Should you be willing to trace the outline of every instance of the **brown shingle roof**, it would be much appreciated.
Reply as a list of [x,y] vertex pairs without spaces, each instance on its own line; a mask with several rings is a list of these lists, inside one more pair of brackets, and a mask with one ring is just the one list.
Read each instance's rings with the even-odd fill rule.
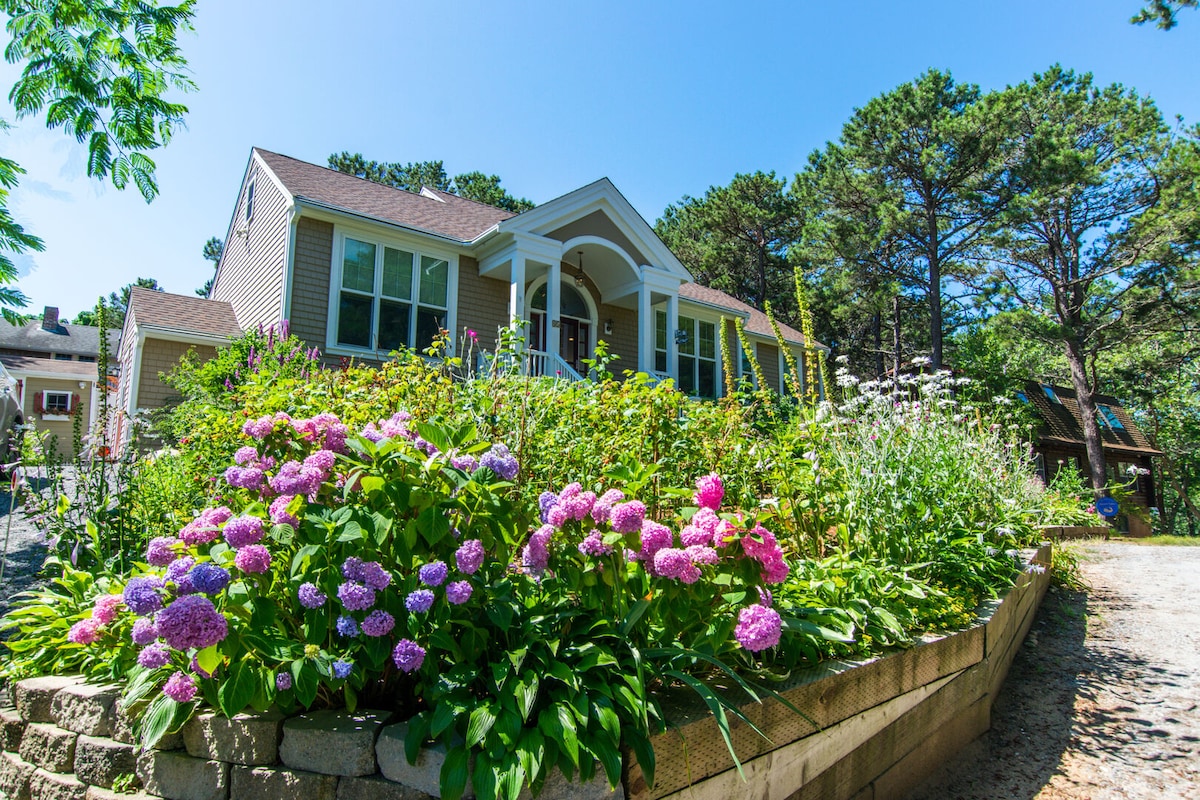
[[129,310],[138,326],[150,326],[178,331],[235,338],[242,334],[231,305],[227,302],[211,300],[194,296],[187,296],[155,291],[141,287],[133,287],[130,298]]
[[[689,282],[681,284],[679,291],[680,298],[729,309],[748,316],[745,326],[748,332],[773,339],[775,335],[766,314],[722,291],[698,284]],[[777,320],[785,342],[803,346],[804,338],[800,332]]]
[[[1064,444],[1083,447],[1084,437],[1078,401],[1074,390],[1066,387],[1050,386],[1062,404],[1054,403],[1047,395],[1043,384],[1029,382],[1024,391],[1026,398],[1037,412],[1043,423],[1039,439],[1042,444]],[[1147,455],[1161,455],[1161,451],[1154,448],[1126,411],[1115,398],[1097,394],[1094,399],[1097,404],[1107,406],[1124,427],[1118,430],[1102,425],[1100,431],[1103,447],[1109,449],[1141,453]]]
[[76,379],[81,378],[93,381],[98,380],[98,368],[96,362],[71,361],[23,356],[6,355],[0,356],[0,360],[9,371],[49,373],[59,375],[69,379]]
[[368,216],[463,242],[470,242],[500,222],[515,215],[510,212],[445,192],[430,190],[437,198],[386,186],[255,147],[258,155],[293,196],[351,212]]

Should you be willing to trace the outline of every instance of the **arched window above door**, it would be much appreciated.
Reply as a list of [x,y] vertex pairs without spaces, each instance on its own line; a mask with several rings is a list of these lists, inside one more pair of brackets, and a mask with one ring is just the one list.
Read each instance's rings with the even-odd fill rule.
[[[560,315],[585,320],[592,320],[588,305],[578,290],[570,282],[562,281],[560,292]],[[545,283],[535,291],[531,303],[531,309],[545,312],[547,304],[547,289]]]

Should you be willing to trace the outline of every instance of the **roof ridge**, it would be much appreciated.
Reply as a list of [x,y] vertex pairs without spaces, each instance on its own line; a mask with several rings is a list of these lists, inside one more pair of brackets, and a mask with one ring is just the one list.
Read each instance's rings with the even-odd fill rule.
[[441,194],[445,194],[459,201],[470,203],[481,206],[485,208],[492,209],[511,214],[518,217],[520,213],[510,211],[501,207],[463,196],[447,190],[442,190],[435,187],[424,187]]

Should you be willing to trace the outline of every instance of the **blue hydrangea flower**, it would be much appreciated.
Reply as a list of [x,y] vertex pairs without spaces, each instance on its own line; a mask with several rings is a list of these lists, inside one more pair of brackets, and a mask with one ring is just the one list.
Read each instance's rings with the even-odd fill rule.
[[353,669],[353,663],[345,660],[336,660],[332,666],[334,677],[338,679],[344,679],[350,676]]
[[227,570],[209,562],[196,565],[190,572],[190,577],[193,587],[200,592],[210,595],[217,593],[226,587],[230,580],[230,574]]
[[337,619],[336,626],[337,633],[341,636],[347,638],[352,638],[357,636],[360,631],[359,626],[356,620],[349,616],[341,616]]

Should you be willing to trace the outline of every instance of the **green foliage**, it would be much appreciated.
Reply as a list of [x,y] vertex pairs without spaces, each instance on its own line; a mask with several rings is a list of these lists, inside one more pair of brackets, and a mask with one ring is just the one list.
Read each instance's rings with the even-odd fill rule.
[[[16,282],[18,272],[8,253],[22,253],[29,250],[40,251],[44,249],[44,243],[37,237],[27,233],[21,225],[14,220],[7,208],[8,193],[19,183],[19,176],[25,172],[16,162],[6,158],[0,158],[0,311],[11,324],[18,325],[24,321],[14,309],[26,307],[27,299],[22,292],[8,285]],[[7,127],[0,121],[0,131]]]
[[391,187],[417,193],[425,186],[516,213],[532,209],[536,205],[527,199],[514,197],[500,186],[501,180],[499,176],[476,171],[455,175],[452,181],[448,176],[442,161],[411,162],[406,164],[398,162],[379,162],[365,159],[361,154],[344,152],[328,156],[328,168]]
[[1177,25],[1177,13],[1187,8],[1195,8],[1199,5],[1198,0],[1153,0],[1144,7],[1131,19],[1132,23],[1141,25],[1153,21],[1158,29],[1169,30]]
[[134,283],[128,284],[121,288],[120,292],[111,292],[107,299],[103,297],[98,298],[96,305],[93,309],[79,312],[75,317],[74,324],[79,325],[100,326],[101,306],[105,308],[105,327],[122,329],[133,287],[144,288],[159,292],[164,291],[156,279],[138,277]]

